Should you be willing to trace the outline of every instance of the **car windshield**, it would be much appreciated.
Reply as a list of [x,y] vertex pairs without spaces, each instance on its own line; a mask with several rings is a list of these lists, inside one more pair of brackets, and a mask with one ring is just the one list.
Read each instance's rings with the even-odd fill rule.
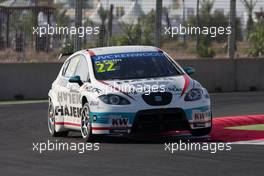
[[113,54],[94,56],[93,55],[92,60],[95,76],[95,78],[99,80],[124,79],[130,79],[147,78],[160,77],[173,76],[182,74],[175,64],[171,61],[161,52],[139,52],[135,53],[123,53]]

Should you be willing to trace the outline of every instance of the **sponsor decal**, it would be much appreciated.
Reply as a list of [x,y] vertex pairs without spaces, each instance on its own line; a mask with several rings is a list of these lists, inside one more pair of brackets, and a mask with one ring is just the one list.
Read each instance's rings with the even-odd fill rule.
[[193,122],[194,121],[203,121],[207,120],[210,116],[210,112],[208,111],[203,112],[198,110],[193,110],[192,115]]
[[129,53],[123,53],[111,54],[95,56],[91,59],[94,59],[94,61],[108,60],[119,59],[127,58],[144,57],[157,57],[164,56],[164,54],[159,52],[133,52]]
[[101,89],[94,87],[90,85],[85,85],[83,88],[87,91],[93,93],[97,93],[99,94],[103,91]]
[[81,109],[83,108],[68,106],[70,107],[66,106],[56,106],[55,109],[55,114],[56,116],[60,115],[62,116],[77,117],[77,118],[81,117]]
[[68,83],[68,80],[63,78],[60,78],[58,81],[58,85],[63,86],[61,87],[66,87]]
[[203,128],[207,125],[203,122],[198,122],[200,123],[195,123],[193,124],[193,128]]
[[112,126],[116,126],[120,127],[121,125],[121,127],[129,125],[128,124],[128,119],[126,118],[112,118]]
[[203,113],[195,113],[194,116],[194,120],[204,120],[205,118],[205,114]]
[[90,101],[89,104],[91,106],[98,106],[99,105],[99,101]]
[[70,93],[66,92],[58,92],[57,94],[57,98],[58,102],[62,103],[65,102],[71,104],[81,104],[81,94],[73,92]]
[[210,122],[209,120],[210,116],[210,112],[206,111],[207,112],[203,112],[195,110],[194,109],[192,116],[193,122],[193,126],[194,128],[198,128],[205,127],[206,125],[206,123]]

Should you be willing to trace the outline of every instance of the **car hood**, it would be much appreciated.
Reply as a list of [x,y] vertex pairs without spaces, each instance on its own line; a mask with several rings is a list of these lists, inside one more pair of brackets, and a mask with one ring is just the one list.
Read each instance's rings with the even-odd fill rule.
[[101,90],[100,94],[120,93],[130,97],[142,96],[140,95],[144,94],[149,94],[152,92],[169,92],[173,94],[173,95],[177,95],[181,96],[185,93],[190,89],[194,87],[200,87],[199,83],[193,80],[187,75],[182,75],[178,76],[164,77],[154,78],[142,79],[120,80],[111,80],[99,81],[96,84],[99,88]]

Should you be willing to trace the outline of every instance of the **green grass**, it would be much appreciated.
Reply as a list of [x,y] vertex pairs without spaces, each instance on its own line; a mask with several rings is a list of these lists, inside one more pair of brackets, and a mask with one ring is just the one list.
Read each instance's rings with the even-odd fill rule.
[[28,104],[41,103],[45,103],[49,101],[45,100],[18,100],[20,101],[14,100],[15,101],[11,100],[13,101],[0,101],[0,105],[9,105],[24,104]]
[[247,125],[241,126],[227,127],[225,129],[240,130],[251,130],[264,131],[264,124],[257,124],[255,125]]

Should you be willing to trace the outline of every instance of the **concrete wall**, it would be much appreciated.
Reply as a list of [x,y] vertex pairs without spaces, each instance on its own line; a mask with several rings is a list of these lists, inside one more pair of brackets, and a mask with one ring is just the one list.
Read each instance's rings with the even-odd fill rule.
[[56,77],[59,71],[61,64],[55,63],[46,63],[44,64],[32,63],[24,64],[0,64],[0,100],[7,100],[14,99],[15,97],[27,99],[46,99],[48,91],[51,87],[51,83]]
[[[234,60],[222,59],[215,60],[211,59],[202,59],[200,60],[179,60],[178,63],[183,66],[192,66],[197,71],[192,77],[197,80],[211,92],[224,91],[222,92],[241,91],[247,91],[256,89],[264,92],[264,59],[238,59]],[[8,100],[17,98],[32,99],[46,99],[49,88],[50,89],[52,81],[55,79],[62,64],[56,63],[47,63],[43,64],[35,63],[27,63],[25,64],[0,64],[0,100]]]
[[237,90],[243,91],[247,91],[250,87],[256,87],[258,91],[259,90],[264,90],[264,59],[250,59],[246,60],[241,60],[237,61],[236,73],[237,81]]
[[[199,60],[182,60],[177,62],[183,67],[188,66],[189,66],[193,67],[196,71],[194,75],[192,75],[192,78],[196,79],[198,81],[211,92],[215,92],[217,88],[219,92],[220,90],[227,92],[233,91],[236,89],[235,82],[236,78],[235,71],[235,61],[233,60],[221,59],[216,60],[210,59],[203,59]],[[264,66],[264,61],[263,64]]]

